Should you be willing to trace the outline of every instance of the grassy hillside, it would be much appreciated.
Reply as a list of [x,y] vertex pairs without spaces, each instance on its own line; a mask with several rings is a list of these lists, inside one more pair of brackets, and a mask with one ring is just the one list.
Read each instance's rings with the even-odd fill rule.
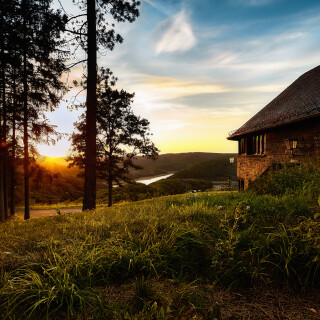
[[[212,188],[212,184],[210,181],[197,179],[195,180],[190,179],[186,181],[179,179],[162,179],[151,184],[147,185],[140,183],[128,184],[118,188],[114,188],[113,193],[113,202],[116,203],[126,201],[134,201],[143,200],[166,195],[170,195],[181,194],[194,190],[199,190],[204,191]],[[108,201],[108,191],[105,187],[103,188],[99,188],[97,192],[97,203],[102,204],[106,204]]]
[[[286,194],[278,196],[253,192],[237,193],[226,192],[171,196],[99,209],[94,212],[78,213],[36,219],[29,221],[11,220],[0,225],[0,318],[23,319],[28,316],[32,319],[50,318],[57,319],[238,319],[319,319],[320,249],[320,210],[317,200],[320,190],[316,188],[318,177],[310,172],[314,179],[303,182],[300,188],[287,190]],[[311,189],[302,187],[307,181]],[[300,177],[305,170],[300,167]]]
[[219,159],[224,158],[235,157],[235,154],[208,153],[196,152],[191,153],[187,153],[167,154],[159,155],[158,159],[154,160],[147,159],[143,157],[136,157],[136,163],[145,169],[141,170],[131,172],[131,175],[133,178],[150,176],[165,174],[185,169],[193,165],[201,162]]
[[230,155],[221,155],[216,159],[212,160],[198,163],[193,165],[186,169],[178,171],[171,176],[170,179],[199,179],[208,180],[225,181],[229,176],[233,180],[237,180],[237,169],[236,158],[234,155],[235,161],[233,164],[230,164],[229,157],[230,159]]

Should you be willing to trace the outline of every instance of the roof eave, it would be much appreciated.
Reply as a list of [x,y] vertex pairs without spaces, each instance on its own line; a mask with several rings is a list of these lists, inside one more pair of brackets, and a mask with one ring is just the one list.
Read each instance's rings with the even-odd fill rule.
[[263,131],[277,127],[286,125],[299,122],[302,121],[308,120],[313,118],[320,117],[320,114],[318,113],[316,114],[307,116],[302,118],[291,120],[288,121],[275,124],[269,126],[251,130],[239,133],[238,134],[236,133],[226,138],[229,140],[237,140],[243,136],[257,132],[262,131]]

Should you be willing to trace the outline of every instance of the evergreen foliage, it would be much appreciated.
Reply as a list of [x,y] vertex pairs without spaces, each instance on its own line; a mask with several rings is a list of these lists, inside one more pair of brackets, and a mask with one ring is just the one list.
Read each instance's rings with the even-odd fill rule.
[[227,180],[229,178],[235,181],[237,180],[237,166],[236,161],[231,164],[229,158],[231,157],[227,154],[221,154],[219,158],[209,161],[198,163],[183,170],[181,170],[173,174],[170,178],[173,179],[197,179],[223,181]]
[[61,33],[64,29],[66,18],[59,11],[55,11],[50,8],[52,1],[48,0],[43,1],[33,0],[16,0],[14,1],[1,1],[1,12],[0,16],[1,32],[1,54],[0,58],[1,66],[0,82],[1,80],[0,122],[1,144],[0,169],[0,218],[4,219],[8,214],[8,179],[9,163],[11,167],[11,190],[10,194],[11,208],[11,214],[14,214],[14,197],[16,156],[21,156],[19,146],[23,143],[24,174],[25,218],[29,219],[29,188],[30,166],[30,155],[36,153],[36,145],[42,142],[54,142],[52,135],[56,135],[55,127],[49,124],[45,116],[45,112],[54,110],[62,96],[65,88],[60,79],[61,74],[64,69],[64,58],[61,54],[63,42],[61,38]]
[[[99,84],[97,92],[97,133],[96,140],[97,160],[97,168],[98,177],[107,180],[108,184],[109,200],[107,205],[112,206],[112,196],[113,184],[121,185],[124,182],[133,182],[127,175],[130,168],[139,169],[141,168],[134,163],[134,158],[139,155],[154,159],[157,157],[159,151],[154,145],[150,139],[149,123],[146,119],[136,116],[131,109],[134,94],[112,88],[115,83],[115,79],[109,70],[101,69],[100,71]],[[87,131],[86,116],[82,115],[79,122],[74,124],[78,132],[72,134],[72,154],[69,158],[71,165],[76,165],[81,168],[85,168],[85,156]]]
[[[83,210],[94,209],[96,205],[96,160],[97,156],[96,143],[97,130],[96,126],[97,104],[97,100],[96,96],[97,90],[97,50],[100,48],[109,50],[113,50],[116,43],[121,43],[123,39],[120,34],[115,32],[115,22],[134,22],[139,15],[138,7],[141,2],[134,0],[80,0],[74,3],[80,8],[82,14],[69,17],[69,22],[71,22],[71,27],[67,31],[76,37],[74,38],[87,54],[87,59],[79,62],[87,61],[86,78],[87,82],[86,87],[87,91],[85,125],[86,129],[85,142],[85,178],[84,189]],[[110,23],[110,17],[114,22]]]

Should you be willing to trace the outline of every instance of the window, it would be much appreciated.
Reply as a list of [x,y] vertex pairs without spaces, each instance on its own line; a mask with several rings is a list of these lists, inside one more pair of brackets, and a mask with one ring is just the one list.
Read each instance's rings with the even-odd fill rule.
[[245,151],[245,138],[241,138],[239,142],[239,154],[243,154],[247,153]]
[[262,134],[260,135],[256,135],[252,137],[252,143],[253,147],[252,150],[252,154],[265,154],[266,148],[266,134]]
[[266,134],[259,134],[261,135],[257,135],[245,137],[240,139],[239,142],[239,154],[245,154],[249,155],[256,154],[265,154],[266,152]]

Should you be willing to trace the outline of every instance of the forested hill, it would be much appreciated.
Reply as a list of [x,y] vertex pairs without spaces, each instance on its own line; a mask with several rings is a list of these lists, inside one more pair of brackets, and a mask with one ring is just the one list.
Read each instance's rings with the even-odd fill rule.
[[[230,165],[229,158],[235,158],[236,162],[236,154],[232,153],[215,153],[191,152],[189,153],[171,153],[159,155],[159,157],[155,160],[148,159],[144,157],[136,157],[135,164],[142,166],[143,170],[132,170],[130,174],[131,178],[136,179],[144,177],[148,177],[167,174],[175,172],[174,178],[206,179],[213,180],[223,180],[229,175],[233,180],[236,176],[236,164]],[[76,175],[79,173],[79,169],[74,167],[70,169],[66,168],[68,164],[64,157],[58,157],[52,158],[43,156],[39,160],[39,164],[45,167],[52,172],[59,172],[65,175]]]
[[142,157],[136,157],[135,164],[141,165],[144,169],[130,172],[131,177],[135,178],[151,176],[166,174],[186,169],[192,166],[203,162],[214,161],[214,160],[221,161],[228,161],[229,163],[229,158],[232,157],[236,158],[236,154],[232,153],[215,153],[193,152],[188,153],[172,153],[159,155],[159,156],[156,160],[152,160]]
[[231,180],[237,180],[237,175],[236,156],[233,164],[230,164],[229,157],[224,157],[222,156],[218,158],[213,160],[198,163],[189,167],[189,168],[181,170],[172,175],[169,179],[197,179],[206,180],[225,181],[229,176]]

